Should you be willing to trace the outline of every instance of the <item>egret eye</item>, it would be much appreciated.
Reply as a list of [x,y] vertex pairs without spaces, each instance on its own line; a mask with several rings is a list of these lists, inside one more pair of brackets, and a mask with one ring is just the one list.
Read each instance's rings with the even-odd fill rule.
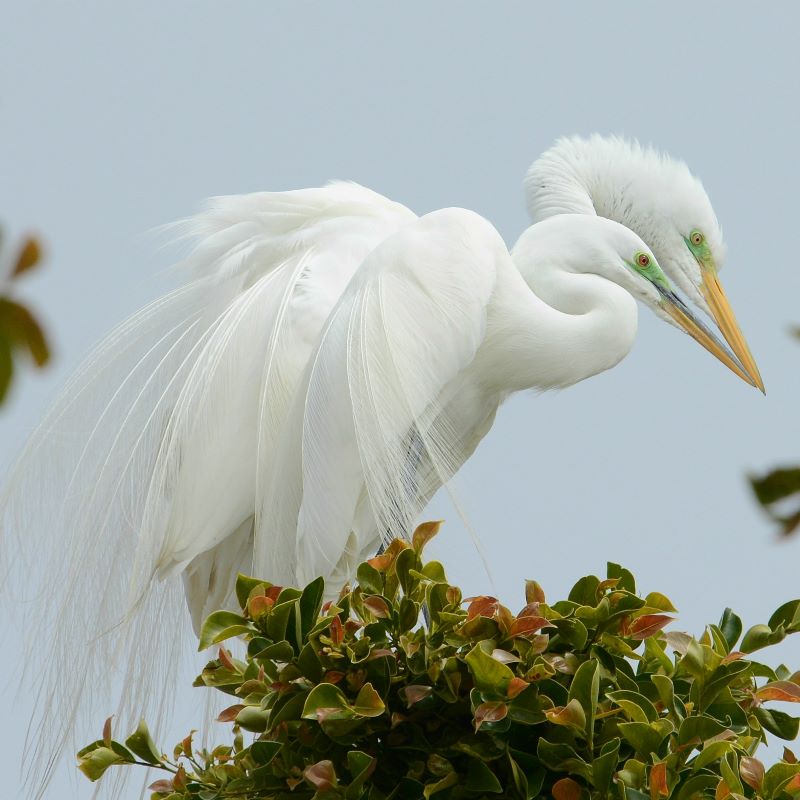
[[698,231],[693,231],[691,234],[690,239],[693,245],[699,246],[703,243],[704,239],[703,234]]
[[650,258],[647,254],[643,253],[639,253],[637,257],[637,263],[640,268],[645,269],[650,265]]

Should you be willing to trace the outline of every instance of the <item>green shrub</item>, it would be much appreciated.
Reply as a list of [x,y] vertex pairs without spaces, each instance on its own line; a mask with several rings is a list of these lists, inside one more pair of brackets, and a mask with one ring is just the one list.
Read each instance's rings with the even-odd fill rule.
[[[241,636],[247,644],[246,661],[235,660],[223,646],[194,683],[233,695],[237,701],[219,717],[232,725],[233,743],[198,752],[187,736],[168,758],[154,744],[144,723],[123,744],[112,739],[109,722],[101,739],[79,752],[79,768],[94,781],[111,765],[148,764],[172,773],[151,786],[152,798],[334,799],[552,797],[561,800],[612,797],[622,800],[784,798],[800,796],[800,767],[791,751],[769,769],[753,756],[770,734],[787,740],[797,736],[799,719],[765,705],[774,700],[800,701],[800,676],[753,661],[748,654],[800,629],[800,600],[784,604],[766,624],[742,632],[742,621],[729,609],[698,638],[663,631],[675,609],[662,593],[637,596],[633,575],[619,565],[609,564],[606,578],[583,577],[564,600],[548,604],[538,582],[526,583],[524,608],[516,615],[492,597],[462,598],[460,590],[447,582],[442,564],[422,561],[422,549],[439,526],[429,522],[416,531],[410,544],[395,540],[385,553],[359,566],[356,588],[343,590],[335,604],[324,604],[321,578],[299,590],[240,575],[236,588],[242,614],[218,610],[202,627],[202,648]],[[424,603],[430,623],[420,624]]]

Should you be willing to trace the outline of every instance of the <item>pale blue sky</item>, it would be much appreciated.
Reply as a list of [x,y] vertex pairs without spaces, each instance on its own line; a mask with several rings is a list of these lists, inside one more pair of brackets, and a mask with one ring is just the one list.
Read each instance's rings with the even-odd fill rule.
[[[603,571],[606,559],[623,562],[639,576],[642,588],[666,592],[681,610],[681,627],[695,631],[730,604],[758,623],[781,602],[799,594],[800,539],[780,544],[747,493],[745,472],[800,456],[797,426],[800,349],[786,334],[789,324],[800,321],[800,273],[796,252],[799,121],[797,99],[799,7],[789,2],[752,6],[724,3],[432,3],[194,2],[70,3],[4,0],[0,16],[0,219],[11,238],[35,229],[47,243],[47,267],[19,289],[39,309],[55,342],[56,360],[46,374],[25,373],[0,417],[0,476],[72,368],[108,328],[171,284],[163,272],[173,256],[146,233],[155,227],[193,212],[207,195],[317,185],[331,178],[354,179],[421,212],[449,205],[469,207],[489,217],[511,244],[527,223],[520,181],[529,163],[562,133],[621,132],[683,157],[704,181],[726,232],[729,256],[722,278],[767,383],[766,399],[742,383],[688,339],[642,310],[637,347],[617,369],[559,394],[513,398],[456,483],[466,510],[482,541],[498,593],[514,606],[521,602],[523,578],[536,578],[555,596],[583,574]],[[487,588],[480,562],[450,507],[442,501],[430,514],[453,520],[432,548],[469,593]],[[0,771],[8,777],[20,757],[15,742],[27,719],[27,705],[3,689]],[[23,670],[16,633],[4,635],[3,678]],[[70,783],[63,770],[54,797],[88,797],[88,786]],[[799,642],[785,645],[781,656],[800,667]]]

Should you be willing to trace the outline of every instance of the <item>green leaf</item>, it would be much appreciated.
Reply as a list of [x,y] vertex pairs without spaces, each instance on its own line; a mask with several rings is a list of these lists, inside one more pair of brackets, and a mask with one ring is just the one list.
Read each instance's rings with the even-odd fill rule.
[[606,696],[616,704],[620,706],[628,717],[633,721],[647,723],[656,721],[659,716],[655,706],[643,695],[632,691],[620,690],[613,692],[607,692]]
[[618,724],[618,728],[620,733],[631,746],[641,755],[648,759],[651,753],[657,753],[661,745],[667,734],[645,722],[623,722]]
[[244,616],[227,611],[217,611],[209,615],[203,624],[201,629],[198,650],[201,651],[213,645],[234,637],[250,633],[256,633],[255,629]]
[[384,590],[383,578],[380,572],[367,562],[364,562],[359,565],[356,575],[357,582],[364,592],[368,594],[375,594],[382,595]]
[[0,335],[10,341],[12,345],[26,347],[37,366],[44,366],[50,358],[49,348],[42,329],[31,313],[23,306],[6,298],[0,298]]
[[612,779],[617,767],[621,742],[620,738],[614,738],[604,744],[599,755],[592,763],[592,782],[596,790],[602,795],[606,793],[611,786]]
[[586,720],[586,731],[589,736],[593,729],[599,694],[599,666],[597,661],[588,660],[579,666],[574,675],[569,689],[568,700],[578,700],[583,710]]
[[103,746],[88,750],[86,748],[78,753],[78,768],[90,781],[94,782],[101,778],[107,769],[113,765],[131,762],[113,749]]
[[740,646],[741,652],[750,653],[762,648],[778,643],[785,638],[785,632],[780,625],[777,630],[771,629],[769,625],[759,624],[751,627],[745,634]]
[[732,651],[742,632],[742,621],[730,608],[726,608],[719,622],[719,627],[727,642],[729,651]]
[[269,764],[272,760],[284,746],[282,743],[275,741],[267,741],[257,740],[252,743],[249,748],[249,754],[258,765],[263,766]]
[[319,718],[318,711],[333,709],[344,712],[348,716],[352,716],[353,712],[347,699],[341,689],[331,683],[322,683],[314,687],[306,698],[301,715],[305,719],[312,719]]
[[384,713],[385,706],[380,696],[371,683],[365,683],[359,691],[353,706],[353,710],[356,715],[364,717],[377,717]]
[[470,759],[466,777],[465,787],[468,791],[478,793],[503,794],[503,788],[496,776],[488,766],[482,761],[478,759]]
[[13,359],[10,341],[0,333],[0,405],[4,400],[10,387],[13,376]]
[[484,652],[478,643],[464,658],[471,672],[476,687],[482,691],[501,695],[505,695],[509,683],[515,675],[510,668],[496,660]]
[[616,578],[618,581],[617,588],[630,592],[632,594],[636,594],[636,589],[635,580],[632,574],[626,569],[612,562],[607,562],[607,577],[610,579]]
[[768,709],[763,706],[759,706],[752,710],[760,725],[769,732],[782,739],[791,741],[797,738],[800,727],[800,718],[792,716],[784,712],[773,709]]
[[680,745],[685,745],[696,740],[699,742],[704,742],[724,732],[728,728],[713,717],[706,715],[694,715],[687,717],[682,721],[678,730],[678,741]]
[[318,618],[322,606],[324,593],[324,581],[323,577],[319,577],[305,587],[297,603],[297,639],[296,643],[298,651],[302,648],[308,635]]
[[148,727],[142,718],[137,728],[125,741],[126,747],[143,761],[149,764],[156,765],[160,764],[162,760],[162,754],[157,747],[151,736]]
[[235,588],[238,603],[243,610],[246,606],[248,600],[252,592],[256,587],[261,586],[267,588],[271,588],[272,584],[263,580],[248,576],[238,572]]
[[797,626],[800,622],[800,600],[792,600],[782,605],[773,613],[768,622],[769,627],[773,630],[778,629],[781,625],[787,629],[791,629]]

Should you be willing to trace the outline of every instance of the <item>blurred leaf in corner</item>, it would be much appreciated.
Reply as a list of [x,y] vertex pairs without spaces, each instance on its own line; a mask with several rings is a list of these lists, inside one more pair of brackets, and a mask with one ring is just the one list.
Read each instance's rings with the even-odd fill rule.
[[[781,536],[789,536],[800,528],[800,466],[777,468],[761,476],[750,476],[749,480],[757,500],[773,520],[779,524]],[[791,335],[800,339],[800,326],[793,326],[790,330]]]
[[[42,254],[40,245],[35,238],[28,237],[10,260],[0,250],[0,263],[4,266],[8,263],[8,268],[0,268],[0,405],[5,400],[12,382],[15,366],[15,359],[20,351],[26,351],[37,367],[42,367],[49,361],[50,353],[47,339],[40,325],[30,310],[20,303],[11,299],[12,284],[21,276],[33,269],[40,263]],[[0,236],[0,247],[3,240]]]

